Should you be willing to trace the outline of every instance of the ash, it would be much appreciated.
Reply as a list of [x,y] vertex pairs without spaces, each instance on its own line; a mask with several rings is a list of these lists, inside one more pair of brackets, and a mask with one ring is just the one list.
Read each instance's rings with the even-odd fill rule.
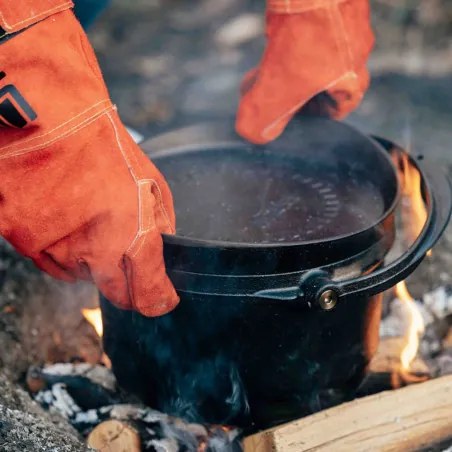
[[[168,452],[184,451],[189,452],[237,452],[242,450],[239,430],[222,426],[194,424],[162,413],[145,406],[121,391],[111,370],[103,366],[84,363],[60,363],[41,367],[33,367],[28,370],[27,382],[36,402],[52,414],[57,414],[64,419],[83,436],[87,437],[95,427],[108,420],[117,420],[131,427],[139,434],[143,451]],[[423,295],[420,299],[415,301],[425,323],[425,331],[420,340],[419,354],[412,366],[412,372],[429,378],[452,374],[452,286],[441,286]],[[370,379],[371,385],[361,395],[388,389],[385,381],[381,381],[381,372],[393,372],[400,355],[401,340],[408,329],[408,315],[404,304],[388,291],[387,296],[387,304],[380,327],[381,344],[378,353],[370,367],[370,375],[380,375],[376,385],[374,380]]]
[[33,367],[28,371],[27,381],[30,388],[40,388],[35,391],[34,398],[41,406],[52,413],[56,413],[68,421],[81,435],[86,436],[97,426],[106,420],[115,420],[123,422],[136,430],[140,435],[143,452],[175,452],[179,451],[190,452],[238,452],[242,450],[239,430],[220,426],[211,426],[189,423],[154,410],[139,403],[131,403],[129,396],[122,394],[117,387],[113,373],[105,367],[99,365],[79,364],[63,364],[59,363],[41,368]]
[[[452,374],[452,285],[439,286],[415,300],[417,310],[421,313],[425,328],[424,332],[420,339],[418,355],[412,365],[414,372],[419,372],[433,378]],[[401,350],[394,350],[399,345],[396,341],[405,335],[408,329],[409,318],[404,304],[398,298],[388,299],[387,308],[380,325],[380,336],[381,340],[379,352],[383,349],[388,356],[388,344],[398,345],[392,347],[394,352],[398,354]],[[378,355],[374,361],[378,359]]]

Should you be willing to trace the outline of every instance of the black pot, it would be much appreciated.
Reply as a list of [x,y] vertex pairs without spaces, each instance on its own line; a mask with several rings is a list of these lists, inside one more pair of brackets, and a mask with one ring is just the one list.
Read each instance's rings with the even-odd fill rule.
[[447,179],[436,171],[434,176],[424,160],[409,163],[421,171],[424,197],[428,218],[419,236],[403,254],[391,262],[384,261],[395,240],[394,220],[399,198],[397,175],[392,163],[403,151],[387,141],[371,139],[343,124],[321,119],[304,119],[302,124],[293,124],[281,139],[265,147],[254,147],[239,140],[223,127],[188,128],[150,141],[144,147],[168,180],[173,191],[180,228],[176,236],[164,237],[167,271],[181,297],[180,305],[174,312],[159,318],[146,318],[134,312],[121,311],[103,298],[104,345],[120,384],[156,409],[194,421],[237,425],[249,430],[267,427],[293,419],[352,397],[377,346],[382,292],[403,279],[413,270],[440,236],[450,216],[451,194]]

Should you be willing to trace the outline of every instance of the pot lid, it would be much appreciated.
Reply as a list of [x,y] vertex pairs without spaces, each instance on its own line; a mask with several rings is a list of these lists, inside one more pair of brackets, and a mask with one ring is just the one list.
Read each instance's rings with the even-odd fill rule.
[[[377,142],[345,124],[322,118],[303,118],[303,121],[293,121],[279,139],[265,146],[255,146],[241,140],[234,132],[230,124],[208,124],[181,129],[145,142],[143,148],[166,178],[173,192],[177,221],[177,235],[164,238],[168,266],[201,271],[200,264],[208,254],[209,269],[215,273],[229,265],[232,273],[252,272],[256,257],[260,263],[260,271],[294,271],[302,266],[306,268],[346,260],[372,249],[374,257],[370,260],[381,259],[393,243],[393,230],[390,218],[398,199],[398,185],[396,171],[387,153]],[[243,265],[247,259],[253,259],[253,265]],[[196,258],[186,256],[195,250]]]

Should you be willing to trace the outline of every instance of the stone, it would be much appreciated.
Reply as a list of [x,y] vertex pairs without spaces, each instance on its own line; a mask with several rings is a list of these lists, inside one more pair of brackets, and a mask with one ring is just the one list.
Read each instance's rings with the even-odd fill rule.
[[7,452],[80,452],[89,450],[79,438],[75,430],[68,424],[56,415],[52,416],[45,412],[29,397],[27,393],[10,382],[4,374],[0,374],[0,450]]

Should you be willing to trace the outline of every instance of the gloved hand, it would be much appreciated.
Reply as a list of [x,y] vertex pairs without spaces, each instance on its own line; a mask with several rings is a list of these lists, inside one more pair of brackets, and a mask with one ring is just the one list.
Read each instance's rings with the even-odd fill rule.
[[[93,280],[105,296],[120,307],[137,310],[148,317],[164,314],[176,306],[178,298],[164,268],[161,233],[174,233],[175,223],[171,193],[163,177],[132,140],[122,124],[110,100],[93,52],[67,1],[47,0],[22,0],[16,1],[0,0],[1,26],[9,33],[0,44],[0,125],[0,232],[20,253],[31,258],[38,267],[55,277],[68,281],[79,279]],[[17,23],[32,25],[34,15],[41,20],[28,28],[10,25]],[[10,16],[20,12],[21,17]]]
[[237,116],[236,129],[243,137],[255,143],[265,143],[278,137],[294,114],[320,93],[327,92],[329,96],[321,96],[314,100],[316,113],[328,115],[335,118],[342,118],[358,106],[369,84],[369,78],[366,63],[374,42],[370,22],[368,0],[267,0],[267,46],[259,67],[247,74],[242,85],[242,97]]

